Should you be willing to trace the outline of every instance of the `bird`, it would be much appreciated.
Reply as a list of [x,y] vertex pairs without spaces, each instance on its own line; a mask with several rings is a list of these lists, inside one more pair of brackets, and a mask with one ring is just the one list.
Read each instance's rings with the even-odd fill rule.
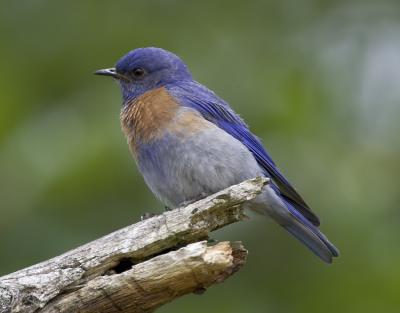
[[252,133],[243,119],[233,110],[229,104],[209,89],[195,80],[184,61],[172,52],[156,47],[145,47],[131,50],[116,63],[115,67],[98,70],[94,74],[112,77],[118,82],[122,95],[122,105],[120,113],[121,128],[126,137],[131,153],[143,178],[154,195],[169,208],[176,208],[183,204],[196,201],[230,186],[258,176],[268,177],[272,182],[266,185],[261,193],[250,204],[251,209],[270,218],[285,229],[326,263],[332,263],[332,259],[339,256],[339,251],[319,229],[320,220],[278,168],[258,137]]

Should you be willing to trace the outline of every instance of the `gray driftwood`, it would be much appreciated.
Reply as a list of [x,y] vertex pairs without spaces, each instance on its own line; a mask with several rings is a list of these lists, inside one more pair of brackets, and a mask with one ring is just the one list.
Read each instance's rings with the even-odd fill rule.
[[254,198],[268,181],[264,178],[256,178],[231,187],[192,204],[137,223],[122,229],[54,258],[0,278],[0,312],[30,312],[151,312],[160,306],[182,295],[193,292],[200,293],[213,284],[223,281],[244,264],[247,252],[239,242],[222,242],[211,246],[205,240],[210,232],[231,223],[244,219],[243,203]]

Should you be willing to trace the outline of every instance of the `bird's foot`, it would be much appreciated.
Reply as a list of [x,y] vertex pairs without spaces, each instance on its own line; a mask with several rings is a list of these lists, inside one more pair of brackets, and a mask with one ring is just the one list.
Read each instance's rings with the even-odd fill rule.
[[147,213],[143,213],[140,217],[141,222],[142,221],[159,215],[161,214],[153,213],[145,212]]
[[197,201],[198,200],[189,200],[185,201],[181,203],[180,203],[179,207],[185,207]]

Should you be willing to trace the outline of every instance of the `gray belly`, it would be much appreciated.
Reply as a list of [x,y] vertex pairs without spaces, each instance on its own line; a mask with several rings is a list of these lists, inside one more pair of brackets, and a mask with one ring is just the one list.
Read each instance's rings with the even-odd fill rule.
[[166,135],[162,138],[141,146],[138,152],[137,159],[138,166],[147,184],[155,195],[169,207],[174,208],[185,202],[195,201],[241,181],[261,175],[262,171],[250,151],[240,142],[219,128],[215,127],[198,132],[189,136]]

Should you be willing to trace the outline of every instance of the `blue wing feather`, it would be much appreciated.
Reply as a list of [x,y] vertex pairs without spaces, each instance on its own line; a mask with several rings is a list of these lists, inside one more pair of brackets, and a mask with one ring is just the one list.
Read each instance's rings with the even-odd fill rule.
[[257,137],[251,133],[248,127],[245,123],[230,107],[225,101],[221,99],[208,89],[200,84],[195,82],[187,82],[177,85],[166,86],[172,95],[177,98],[181,105],[193,108],[200,112],[204,117],[240,141],[250,150],[261,167],[264,169],[266,176],[271,177],[274,181],[276,185],[275,187],[280,193],[283,198],[292,205],[308,220],[315,226],[319,226],[320,223],[318,218],[311,210],[302,198],[288,181],[281,173]]

